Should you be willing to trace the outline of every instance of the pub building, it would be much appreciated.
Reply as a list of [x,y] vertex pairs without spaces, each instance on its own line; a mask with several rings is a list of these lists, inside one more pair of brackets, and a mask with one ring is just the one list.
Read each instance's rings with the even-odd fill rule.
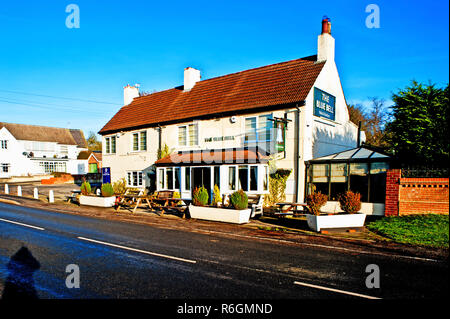
[[[125,178],[129,187],[146,188],[151,191],[170,190],[178,191],[185,200],[192,200],[192,191],[199,186],[203,186],[211,192],[216,184],[220,189],[221,194],[229,194],[241,188],[249,194],[266,194],[269,190],[269,174],[278,168],[291,170],[286,187],[286,201],[303,202],[308,191],[307,165],[311,160],[356,148],[359,140],[363,141],[365,136],[350,119],[346,101],[335,62],[335,41],[331,34],[331,21],[325,17],[322,21],[322,31],[318,38],[317,54],[285,62],[278,63],[217,77],[201,80],[200,70],[189,67],[184,70],[184,81],[183,85],[147,95],[140,95],[138,85],[124,87],[124,105],[101,129],[103,152],[103,166],[110,168],[112,182]],[[169,149],[168,155],[158,159],[159,150]]]

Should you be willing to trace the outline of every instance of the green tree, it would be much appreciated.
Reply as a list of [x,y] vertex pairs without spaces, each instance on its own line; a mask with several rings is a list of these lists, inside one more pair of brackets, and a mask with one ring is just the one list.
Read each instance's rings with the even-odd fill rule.
[[87,140],[88,150],[93,151],[102,151],[102,142],[97,140],[97,137],[95,133],[91,131],[90,133],[89,131],[89,135]]
[[449,154],[448,127],[449,104],[448,85],[444,88],[438,88],[433,84],[424,84],[413,81],[411,85],[393,94],[394,105],[392,107],[392,113],[393,119],[387,126],[387,138],[390,144],[391,150],[403,163],[418,165],[424,164],[448,167]]

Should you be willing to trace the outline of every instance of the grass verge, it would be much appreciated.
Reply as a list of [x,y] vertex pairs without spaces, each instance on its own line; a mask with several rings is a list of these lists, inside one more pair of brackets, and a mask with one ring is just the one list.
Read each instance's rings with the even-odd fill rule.
[[369,223],[366,226],[368,229],[378,234],[393,240],[397,242],[415,245],[427,246],[441,248],[449,248],[449,215],[426,214],[428,215],[416,215],[398,216],[384,217]]

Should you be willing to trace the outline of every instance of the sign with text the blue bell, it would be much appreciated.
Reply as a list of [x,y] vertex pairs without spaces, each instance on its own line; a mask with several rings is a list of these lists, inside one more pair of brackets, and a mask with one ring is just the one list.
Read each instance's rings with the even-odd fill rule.
[[111,174],[110,167],[103,167],[102,170],[102,184],[111,183]]
[[328,93],[317,88],[314,88],[314,115],[320,117],[328,119],[334,121],[335,119],[335,102],[336,98],[332,95]]

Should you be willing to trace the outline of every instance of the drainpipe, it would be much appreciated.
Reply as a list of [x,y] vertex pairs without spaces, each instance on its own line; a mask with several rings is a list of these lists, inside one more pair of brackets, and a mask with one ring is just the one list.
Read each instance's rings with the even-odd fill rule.
[[300,194],[300,143],[301,145],[300,138],[300,112],[301,112],[299,107],[297,103],[296,106],[295,106],[297,110],[296,115],[296,124],[297,122],[296,129],[297,148],[296,151],[296,189],[296,202],[299,202]]

